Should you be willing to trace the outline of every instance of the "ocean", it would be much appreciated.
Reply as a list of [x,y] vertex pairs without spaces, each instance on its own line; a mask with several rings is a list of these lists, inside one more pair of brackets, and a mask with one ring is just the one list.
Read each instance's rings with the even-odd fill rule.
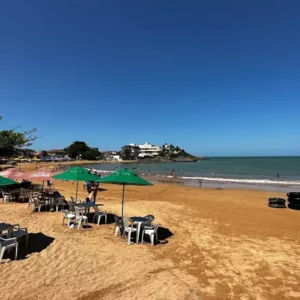
[[133,169],[139,174],[143,176],[150,176],[156,178],[170,178],[171,172],[174,171],[174,176],[188,185],[198,185],[200,179],[203,185],[214,186],[239,187],[243,186],[254,187],[274,188],[280,190],[284,187],[298,189],[300,188],[300,157],[211,157],[206,160],[202,160],[198,162],[180,163],[140,163],[124,164],[120,163],[94,164],[86,167],[94,169],[106,174],[119,168],[124,168]]

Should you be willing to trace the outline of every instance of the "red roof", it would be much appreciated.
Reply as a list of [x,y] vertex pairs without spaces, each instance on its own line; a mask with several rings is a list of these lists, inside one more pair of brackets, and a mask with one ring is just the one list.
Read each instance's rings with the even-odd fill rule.
[[56,149],[47,151],[49,153],[67,153],[63,150],[59,149]]

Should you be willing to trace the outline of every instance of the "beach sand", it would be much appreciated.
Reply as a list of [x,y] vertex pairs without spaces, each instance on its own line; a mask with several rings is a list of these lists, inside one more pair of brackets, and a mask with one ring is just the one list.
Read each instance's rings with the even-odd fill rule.
[[[15,167],[20,169],[24,171],[30,171],[37,170],[41,168],[43,168],[47,169],[51,166],[52,167],[53,166],[59,170],[59,166],[67,166],[65,167],[83,165],[81,166],[87,165],[102,164],[100,163],[111,164],[115,164],[119,162],[114,161],[98,160],[94,161],[88,160],[83,160],[81,161],[74,161],[54,162],[37,162],[27,163],[29,162],[23,163],[19,163],[16,165],[7,165],[3,164],[2,167],[6,168],[11,167]],[[122,164],[131,164],[137,161],[122,161]]]
[[[173,235],[167,238],[167,243],[154,246],[147,244],[133,244],[129,246],[113,235],[113,224],[92,225],[91,229],[80,230],[67,228],[62,225],[62,212],[47,212],[35,213],[28,210],[27,204],[13,203],[0,203],[0,222],[18,223],[28,228],[30,233],[28,258],[16,261],[7,259],[0,266],[0,299],[44,299],[73,299],[84,300],[107,299],[175,299],[185,300],[206,299],[300,299],[300,212],[288,209],[276,209],[267,207],[267,199],[272,196],[280,196],[285,198],[285,194],[251,190],[222,190],[160,184],[152,187],[126,186],[125,203],[125,216],[142,216],[153,213],[155,221],[171,231]],[[101,185],[106,191],[99,193],[97,202],[105,204],[103,208],[109,212],[121,214],[121,186]],[[54,181],[54,185],[67,197],[75,194],[75,183]],[[80,195],[83,199],[87,195],[80,183]],[[160,232],[166,235],[166,229]]]
[[[103,163],[105,161],[90,161],[84,160],[82,161],[76,161],[56,162],[43,162],[23,163],[19,163],[15,166],[9,166],[11,167],[15,167],[20,169],[24,171],[28,171],[37,170],[41,168],[45,168],[46,170],[50,167],[55,166],[53,167],[57,168],[60,166],[65,166],[82,165]],[[4,167],[6,167],[6,165],[1,165]]]

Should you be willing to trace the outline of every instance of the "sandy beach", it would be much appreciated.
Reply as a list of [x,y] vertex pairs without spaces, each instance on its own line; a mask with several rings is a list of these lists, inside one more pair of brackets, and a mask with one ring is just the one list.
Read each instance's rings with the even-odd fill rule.
[[111,162],[103,161],[93,161],[84,160],[80,161],[75,161],[55,162],[43,162],[23,163],[18,163],[18,165],[16,166],[10,166],[12,167],[16,167],[24,171],[30,171],[42,168],[49,168],[50,166],[54,166],[55,168],[59,168],[59,166],[65,166],[67,167],[75,165],[89,165],[97,163],[101,163],[106,162],[104,163],[109,163]]
[[[267,206],[267,199],[271,196],[284,196],[284,194],[249,190],[228,190],[206,189],[163,184],[150,187],[135,187],[129,186],[126,190],[125,216],[143,216],[152,213],[155,217],[155,222],[170,230],[173,235],[167,238],[165,243],[154,246],[150,244],[133,244],[129,246],[113,235],[113,224],[92,225],[90,229],[80,230],[67,228],[62,225],[62,212],[48,212],[35,213],[29,210],[26,203],[0,203],[1,221],[19,224],[28,228],[30,233],[28,255],[25,259],[6,261],[0,265],[1,291],[1,299],[76,299],[80,300],[95,299],[294,299],[300,299],[299,281],[300,277],[300,212],[288,209],[272,209]],[[104,209],[112,213],[121,214],[121,187],[112,185],[101,186],[107,190],[99,194],[97,202],[104,204]],[[67,197],[74,194],[75,186],[70,182],[55,181],[55,187]],[[86,194],[80,183],[80,196],[84,198]]]

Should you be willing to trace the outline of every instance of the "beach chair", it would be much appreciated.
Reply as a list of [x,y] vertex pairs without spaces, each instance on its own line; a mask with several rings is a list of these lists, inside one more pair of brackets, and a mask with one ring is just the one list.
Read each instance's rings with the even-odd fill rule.
[[11,200],[12,201],[17,201],[18,197],[17,198],[16,190],[14,190],[10,192]]
[[18,249],[18,245],[17,238],[8,238],[6,239],[2,237],[0,237],[0,263],[6,250],[10,249],[11,248],[15,248],[15,258],[17,261]]
[[10,192],[6,192],[4,193],[3,194],[3,202],[10,202],[14,199],[13,198]]
[[81,208],[77,206],[75,206],[75,226],[77,223],[78,229],[79,230],[83,223],[88,224],[88,220],[87,216],[84,215]]
[[8,235],[10,238],[14,238],[25,237],[26,239],[26,248],[28,245],[28,232],[27,228],[20,228],[20,225],[18,224],[14,224],[13,226],[12,224],[8,231]]
[[[23,203],[24,202],[25,202],[27,194],[26,195],[26,190],[22,188],[20,188],[19,193],[19,201]],[[29,195],[30,193],[29,191],[28,194]],[[29,199],[29,196],[28,195],[28,199]]]
[[47,203],[44,201],[40,200],[36,198],[33,199],[34,203],[34,206],[36,210],[37,208],[39,213],[40,212],[42,207],[44,206],[47,207]]
[[115,214],[114,216],[115,224],[114,229],[114,233],[116,237],[119,231],[120,233],[120,235],[122,239],[123,226],[123,222],[122,218],[118,218]]
[[94,211],[95,211],[93,219],[93,224],[95,219],[97,216],[97,223],[98,227],[100,223],[102,217],[104,217],[105,221],[105,225],[107,222],[107,215],[106,211],[100,211],[97,206],[94,206]]
[[79,199],[75,199],[75,198],[71,196],[70,199],[71,197],[72,204],[73,202],[75,206],[76,205],[81,204],[82,201]]
[[58,197],[55,202],[52,203],[56,206],[56,212],[60,211],[59,210],[59,206],[60,207],[62,211],[64,208],[64,204],[65,198],[63,197]]
[[146,226],[151,226],[151,225],[155,218],[153,215],[147,215],[143,218],[145,218],[149,221],[146,223]]
[[34,207],[34,200],[30,192],[28,195],[28,209]]
[[158,236],[157,231],[159,227],[159,224],[155,225],[153,224],[150,226],[144,226],[143,232],[142,235],[142,243],[144,243],[144,238],[145,234],[149,236],[152,245],[155,245],[155,242],[158,241]]
[[64,220],[67,219],[67,225],[69,229],[70,226],[70,222],[73,221],[74,221],[75,224],[75,213],[71,212],[67,210],[64,210],[63,213],[63,226],[64,224]]
[[137,230],[138,229],[133,227],[133,223],[131,219],[124,217],[123,220],[123,226],[124,226],[123,228],[122,241],[127,232],[128,238],[128,245],[130,245],[131,241],[131,235],[134,231],[136,234]]
[[6,223],[0,223],[1,230],[0,233],[0,237],[5,238],[9,238],[8,231],[10,227],[10,224]]

